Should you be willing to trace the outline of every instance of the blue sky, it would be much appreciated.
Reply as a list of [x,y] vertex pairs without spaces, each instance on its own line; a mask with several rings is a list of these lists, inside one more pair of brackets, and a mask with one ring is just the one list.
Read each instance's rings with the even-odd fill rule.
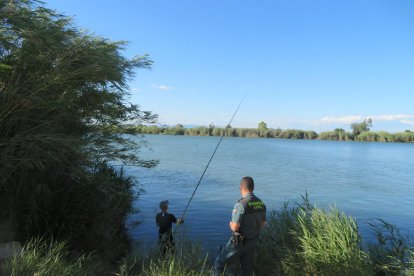
[[166,1],[114,1],[76,0],[66,1],[48,0],[47,5],[73,17],[76,24],[97,34],[113,40],[125,40],[130,42],[124,55],[131,56],[148,53],[155,64],[151,71],[138,71],[135,79],[131,83],[131,102],[139,104],[144,110],[151,110],[160,115],[160,123],[206,125],[212,122],[217,125],[225,125],[246,90],[248,95],[233,124],[239,127],[254,127],[262,120],[272,127],[313,129],[319,131],[340,127],[349,128],[349,123],[373,116],[374,128],[393,131],[414,129],[414,15],[414,0],[389,1],[373,0],[356,1],[308,0],[279,1],[275,0],[239,1],[216,0]]

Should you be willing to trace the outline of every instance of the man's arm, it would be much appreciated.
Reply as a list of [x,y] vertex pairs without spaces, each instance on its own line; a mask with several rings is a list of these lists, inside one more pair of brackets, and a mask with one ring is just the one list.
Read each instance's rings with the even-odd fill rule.
[[173,214],[172,216],[172,222],[178,224],[176,225],[180,225],[184,223],[184,221],[181,217],[180,219],[176,219],[176,218]]
[[243,206],[239,203],[237,203],[234,208],[233,212],[232,213],[232,219],[230,223],[229,224],[230,228],[233,232],[237,232],[239,230],[242,219],[245,211]]
[[239,223],[235,223],[231,221],[229,224],[230,228],[233,232],[237,232],[239,230],[240,226],[240,225]]

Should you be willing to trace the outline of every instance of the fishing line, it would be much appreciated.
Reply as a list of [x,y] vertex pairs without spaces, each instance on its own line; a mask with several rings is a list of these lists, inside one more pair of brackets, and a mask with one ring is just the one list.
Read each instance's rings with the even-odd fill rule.
[[197,184],[185,208],[182,217],[181,215],[181,219],[184,219],[190,204],[193,199],[198,188],[208,168],[218,149],[226,133],[227,129],[231,127],[231,124],[234,118],[243,102],[247,95],[247,92],[243,97],[232,116],[229,122],[223,132],[211,156],[200,178],[199,179]]

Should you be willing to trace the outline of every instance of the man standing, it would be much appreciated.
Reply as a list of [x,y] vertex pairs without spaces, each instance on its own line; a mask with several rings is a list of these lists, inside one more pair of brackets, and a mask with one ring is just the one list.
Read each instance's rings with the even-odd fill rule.
[[159,244],[161,253],[164,255],[168,252],[173,252],[175,245],[172,230],[172,224],[175,223],[179,225],[183,223],[183,219],[178,219],[172,214],[168,213],[168,209],[169,201],[165,199],[165,201],[160,202],[159,206],[161,210],[161,212],[157,214],[156,219],[156,223],[159,228]]
[[232,215],[232,219],[230,223],[230,228],[232,232],[232,236],[215,260],[214,267],[214,275],[219,275],[223,272],[226,265],[230,267],[236,263],[238,259],[241,264],[242,275],[253,275],[253,262],[256,246],[256,242],[261,230],[266,225],[266,206],[260,199],[253,194],[254,188],[254,180],[250,177],[247,176],[242,178],[240,185],[240,192],[242,197],[235,206]]

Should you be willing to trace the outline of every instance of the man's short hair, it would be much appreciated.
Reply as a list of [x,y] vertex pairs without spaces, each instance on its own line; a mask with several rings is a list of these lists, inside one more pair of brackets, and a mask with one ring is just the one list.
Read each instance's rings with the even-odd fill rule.
[[249,176],[246,176],[242,178],[241,181],[240,185],[247,189],[248,191],[252,192],[254,189],[254,182],[253,178]]
[[159,205],[160,209],[163,211],[167,210],[169,203],[169,201],[167,200],[163,201],[161,201]]

